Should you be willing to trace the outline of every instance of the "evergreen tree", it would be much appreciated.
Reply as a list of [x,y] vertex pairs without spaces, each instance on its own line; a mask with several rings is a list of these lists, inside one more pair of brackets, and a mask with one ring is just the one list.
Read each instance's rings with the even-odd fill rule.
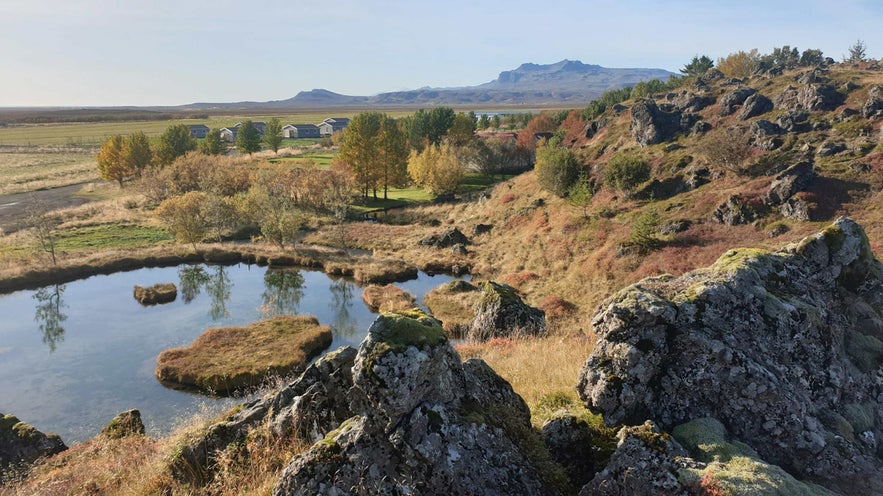
[[701,56],[697,55],[683,68],[679,71],[687,77],[696,76],[701,76],[714,66],[714,61],[706,55]]
[[246,120],[241,124],[237,133],[236,142],[237,150],[241,153],[251,154],[261,150],[261,136],[258,129],[251,120]]
[[206,155],[222,155],[226,153],[227,147],[226,143],[221,139],[220,129],[211,129],[204,141],[200,143],[199,148],[202,153]]
[[169,126],[160,138],[160,143],[156,155],[159,162],[163,165],[167,165],[173,162],[177,158],[197,148],[197,141],[191,135],[189,126],[182,124]]

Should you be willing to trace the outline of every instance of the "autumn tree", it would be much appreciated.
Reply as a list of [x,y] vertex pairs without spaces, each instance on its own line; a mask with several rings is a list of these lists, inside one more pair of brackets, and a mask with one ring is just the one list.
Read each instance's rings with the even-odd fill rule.
[[167,165],[171,163],[178,157],[183,156],[186,152],[196,150],[197,146],[197,141],[191,135],[189,126],[182,124],[169,126],[160,138],[156,156],[159,163],[163,165]]
[[608,187],[616,190],[622,193],[627,198],[631,196],[637,187],[649,179],[650,175],[650,168],[646,161],[639,156],[630,154],[620,153],[614,155],[609,159],[604,171],[604,184]]
[[191,191],[182,195],[169,198],[163,201],[155,211],[155,216],[164,224],[179,242],[191,244],[196,252],[196,243],[200,242],[206,236],[209,224],[205,216],[204,205],[207,197],[206,193],[198,191]]
[[518,133],[516,141],[516,146],[520,153],[532,154],[536,150],[537,144],[537,135],[545,133],[554,133],[557,127],[551,118],[545,114],[541,114],[528,122],[524,129]]
[[278,118],[273,117],[266,124],[265,131],[263,137],[263,142],[268,148],[273,150],[274,153],[277,153],[283,139],[282,132],[282,125]]
[[458,147],[468,145],[475,140],[476,124],[475,113],[471,111],[467,113],[459,113],[456,115],[452,125],[447,134],[448,139],[451,144]]
[[704,75],[708,70],[714,67],[714,61],[706,55],[701,56],[697,55],[692,58],[690,62],[683,67],[680,71],[683,74],[688,77],[692,77]]
[[536,159],[535,172],[540,186],[560,197],[565,197],[579,175],[579,167],[575,155],[569,150],[550,142],[545,142],[536,149]]
[[221,138],[220,129],[215,128],[210,130],[205,139],[199,145],[199,151],[206,155],[221,155],[225,154],[227,150],[227,146],[223,139]]
[[738,127],[716,129],[708,133],[698,149],[699,153],[704,155],[710,165],[723,167],[738,174],[744,174],[746,170],[743,166],[753,153],[753,148],[750,141],[750,135],[746,129]]
[[261,133],[251,120],[247,120],[242,122],[237,133],[236,142],[237,151],[244,154],[251,154],[261,150]]
[[456,149],[451,144],[443,143],[439,145],[429,145],[421,152],[412,149],[408,163],[408,172],[415,184],[422,187],[434,197],[446,196],[453,194],[465,175],[465,166],[459,159]]
[[757,49],[753,49],[748,52],[742,51],[729,54],[727,57],[719,59],[717,63],[718,68],[726,77],[742,79],[752,75],[760,66],[761,57]]
[[254,179],[253,184],[245,196],[242,208],[245,214],[259,227],[264,238],[282,249],[296,240],[299,230],[305,225],[306,218],[297,206],[291,193],[291,178],[281,166],[273,169],[266,169],[257,173]]
[[364,112],[354,116],[345,130],[340,145],[339,160],[348,165],[365,197],[372,191],[377,199],[377,189],[382,188],[386,199],[388,187],[401,184],[405,177],[407,154],[407,140],[397,122],[385,114],[377,112]]
[[132,175],[132,171],[127,166],[123,158],[123,151],[125,140],[122,135],[113,135],[103,142],[97,157],[97,161],[99,173],[102,179],[117,181],[122,188],[123,181]]
[[151,163],[153,159],[153,155],[148,138],[143,132],[137,132],[125,138],[121,152],[121,159],[129,171],[136,176],[140,178],[143,172]]

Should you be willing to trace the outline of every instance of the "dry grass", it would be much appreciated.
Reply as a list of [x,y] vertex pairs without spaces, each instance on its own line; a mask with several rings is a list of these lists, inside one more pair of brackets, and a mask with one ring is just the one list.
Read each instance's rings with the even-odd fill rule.
[[391,284],[387,284],[382,286],[376,285],[370,285],[364,288],[362,295],[362,299],[371,311],[377,313],[392,312],[396,312],[408,310],[415,306],[415,297],[401,289]]
[[84,496],[100,494],[128,496],[137,496],[161,494],[179,496],[216,495],[269,494],[293,456],[306,450],[310,446],[294,436],[276,437],[265,424],[253,430],[244,443],[229,448],[215,455],[215,476],[204,486],[174,479],[169,469],[169,462],[182,444],[203,433],[207,427],[217,421],[217,417],[203,413],[190,418],[172,434],[157,441],[144,436],[134,436],[118,439],[98,436],[34,466],[26,480],[0,486],[0,496]]
[[579,372],[594,347],[595,341],[594,336],[578,336],[512,339],[508,338],[498,338],[479,344],[464,344],[456,347],[463,359],[480,358],[486,361],[497,373],[511,384],[516,392],[522,396],[534,414],[533,422],[540,426],[545,419],[540,407],[551,399],[566,398],[566,403],[579,404],[576,388]]
[[[446,334],[457,339],[463,336],[468,332],[474,319],[475,313],[474,308],[480,297],[480,293],[477,288],[473,290],[458,290],[451,284],[445,284],[432,290],[425,295],[423,301],[434,317],[441,321]],[[461,283],[453,283],[459,286]]]
[[172,349],[162,352],[157,359],[156,375],[160,382],[196,388],[216,394],[229,394],[245,388],[257,386],[269,377],[288,375],[304,367],[308,361],[330,345],[332,340],[330,329],[326,326],[320,326],[316,317],[294,316],[281,316],[240,327],[211,328],[197,338],[189,347]]
[[89,149],[65,148],[22,148],[0,149],[0,194],[18,193],[82,183],[99,180],[95,159],[96,151]]

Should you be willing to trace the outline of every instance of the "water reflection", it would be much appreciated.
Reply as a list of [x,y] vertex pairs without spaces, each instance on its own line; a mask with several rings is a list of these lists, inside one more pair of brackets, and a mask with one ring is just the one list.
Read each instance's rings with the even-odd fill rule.
[[262,296],[261,312],[266,317],[272,317],[282,315],[296,315],[298,311],[298,306],[304,295],[304,278],[298,270],[292,269],[268,269],[264,276],[265,290]]
[[43,335],[43,342],[49,346],[50,352],[54,352],[59,342],[63,341],[65,329],[60,325],[68,318],[62,311],[65,307],[62,297],[65,289],[65,285],[55,285],[41,288],[33,295],[33,299],[36,300],[34,321],[38,322],[39,329]]
[[180,292],[183,302],[187,304],[194,300],[200,293],[203,286],[208,282],[209,276],[206,271],[202,266],[187,266],[178,268]]
[[227,269],[223,266],[215,266],[208,268],[200,266],[179,267],[178,272],[180,283],[180,293],[185,304],[192,302],[204,288],[211,299],[211,305],[209,313],[213,320],[218,320],[228,316],[227,303],[230,298],[233,285]]
[[337,335],[344,338],[353,338],[359,330],[358,324],[351,311],[356,285],[352,282],[345,279],[338,279],[332,281],[329,287],[331,293],[331,297],[329,301],[329,307],[332,311],[334,317],[330,325]]

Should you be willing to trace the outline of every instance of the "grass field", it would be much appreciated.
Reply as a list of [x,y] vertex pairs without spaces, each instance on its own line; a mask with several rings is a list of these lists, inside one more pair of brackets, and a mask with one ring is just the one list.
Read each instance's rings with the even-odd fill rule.
[[0,194],[11,194],[100,180],[99,179],[95,160],[96,152],[89,149],[53,150],[42,148],[28,149],[15,148],[7,150],[0,148]]
[[[103,140],[109,136],[117,134],[127,135],[142,130],[149,138],[161,135],[169,126],[177,124],[204,124],[212,128],[218,128],[231,126],[246,119],[265,122],[273,117],[279,118],[283,125],[291,123],[318,123],[329,117],[351,117],[354,112],[340,112],[330,110],[323,113],[296,113],[281,115],[224,115],[210,116],[206,119],[176,119],[172,120],[119,122],[12,125],[0,128],[0,145],[33,146],[41,145],[62,146],[99,146]],[[389,112],[391,117],[402,117],[410,112]]]

